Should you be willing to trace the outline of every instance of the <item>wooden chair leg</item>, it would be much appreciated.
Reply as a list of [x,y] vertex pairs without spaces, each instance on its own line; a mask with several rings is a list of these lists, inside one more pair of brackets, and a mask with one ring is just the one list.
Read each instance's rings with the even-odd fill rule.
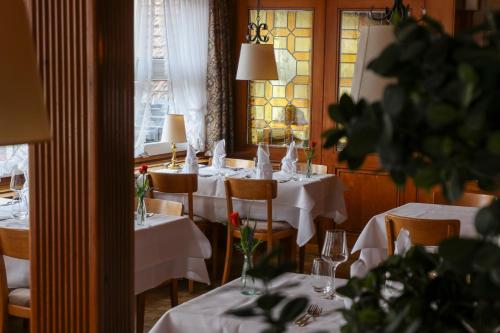
[[189,293],[193,293],[194,291],[194,281],[192,280],[188,280],[188,291]]
[[212,235],[211,234],[212,246],[212,259],[211,280],[211,284],[213,287],[216,283],[217,279],[218,255],[218,251],[219,233],[219,225],[216,223],[212,223],[211,231]]
[[305,253],[305,252],[305,245],[299,248],[299,273],[303,274],[304,272]]
[[[297,257],[297,250],[296,237],[290,237],[289,245],[290,247],[290,256],[289,260],[294,263],[296,263]],[[297,266],[295,265],[294,271],[296,270]]]
[[171,307],[174,307],[178,305],[178,280],[176,279],[172,279],[170,282],[170,293]]
[[321,226],[321,219],[316,219],[316,237],[318,248],[318,254],[320,257],[321,253],[323,244],[323,234]]
[[222,284],[223,285],[227,283],[229,279],[230,271],[230,266],[232,257],[233,245],[233,238],[232,231],[230,226],[229,225],[227,231],[226,252],[224,264],[224,268],[221,285]]
[[145,292],[136,296],[136,333],[143,333],[144,329],[145,308],[145,304],[146,296]]

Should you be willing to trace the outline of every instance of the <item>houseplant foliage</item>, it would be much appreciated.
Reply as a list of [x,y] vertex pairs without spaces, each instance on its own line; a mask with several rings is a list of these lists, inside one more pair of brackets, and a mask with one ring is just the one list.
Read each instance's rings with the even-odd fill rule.
[[[347,145],[339,154],[339,160],[346,161],[351,169],[359,169],[368,154],[377,153],[383,169],[387,170],[396,184],[402,186],[410,178],[418,187],[428,189],[439,184],[449,200],[459,199],[467,181],[477,181],[481,189],[491,191],[497,189],[500,172],[500,111],[497,103],[500,93],[500,35],[497,29],[500,18],[490,15],[486,23],[472,30],[453,37],[445,33],[440,24],[425,16],[420,23],[410,18],[399,23],[395,28],[396,41],[385,49],[379,57],[370,63],[368,68],[382,76],[394,79],[394,83],[388,86],[381,101],[371,104],[364,101],[355,102],[347,95],[342,96],[339,103],[329,108],[330,117],[340,126],[325,132],[325,147],[333,147],[343,138],[347,138]],[[412,248],[404,257],[393,256],[362,278],[353,278],[338,292],[354,300],[352,307],[343,311],[346,322],[342,332],[500,332],[500,249],[498,245],[500,230],[500,202],[494,202],[491,206],[481,209],[476,217],[475,226],[480,237],[476,239],[449,239],[440,245],[438,254],[431,254],[419,247]],[[482,32],[483,40],[480,44],[475,38]],[[388,286],[398,286],[394,292],[388,292]]]

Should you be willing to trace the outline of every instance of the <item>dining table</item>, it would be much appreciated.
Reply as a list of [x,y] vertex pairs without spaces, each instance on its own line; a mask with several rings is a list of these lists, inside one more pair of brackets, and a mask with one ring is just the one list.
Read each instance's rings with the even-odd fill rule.
[[[209,241],[200,229],[186,216],[173,216],[153,214],[148,217],[143,225],[139,225],[131,220],[130,223],[134,223],[135,229],[134,237],[135,247],[134,278],[135,283],[134,290],[136,295],[153,288],[170,279],[185,278],[208,284],[210,281],[206,266],[205,259],[211,258],[211,246]],[[8,288],[29,288],[30,278],[30,268],[29,261],[12,258],[4,256],[6,268]],[[11,216],[11,207],[9,199],[0,198],[0,227],[5,228],[29,229],[29,219],[18,219]]]
[[[293,227],[297,229],[297,246],[304,246],[314,235],[316,230],[314,220],[319,216],[333,219],[338,224],[343,223],[347,218],[347,212],[344,198],[345,186],[338,176],[331,174],[314,174],[309,178],[301,174],[291,175],[278,171],[273,173],[273,177],[278,183],[277,197],[273,201],[273,221],[286,221]],[[227,222],[227,213],[224,180],[228,178],[241,178],[250,179],[255,178],[255,169],[237,168],[222,168],[217,170],[211,166],[199,168],[198,179],[198,191],[193,194],[194,214],[213,222]],[[233,209],[239,212],[241,216],[259,220],[267,220],[266,202],[261,201],[233,200]],[[187,207],[187,195],[155,192],[153,197],[181,202]],[[178,171],[162,168],[153,171],[170,173]]]
[[385,222],[385,216],[390,213],[396,215],[407,217],[426,219],[443,220],[455,219],[460,221],[460,237],[468,237],[473,238],[478,236],[477,232],[474,225],[474,218],[480,208],[470,207],[421,203],[408,203],[372,217],[365,226],[353,247],[351,253],[360,252],[359,259],[352,264],[350,270],[351,276],[355,276],[362,277],[371,269],[377,266],[387,258],[387,238]]
[[[267,327],[261,318],[249,317],[237,317],[227,314],[228,311],[247,306],[255,302],[258,296],[242,295],[240,288],[240,278],[228,283],[169,310],[158,320],[149,332],[154,333],[191,333],[195,332],[214,333],[251,333],[260,332]],[[269,287],[270,292],[278,290],[288,298],[303,296],[308,297],[311,304],[321,307],[322,311],[320,316],[311,320],[309,325],[300,327],[290,323],[287,332],[325,332],[338,333],[345,322],[340,311],[349,304],[349,300],[339,297],[333,300],[321,297],[313,292],[309,275],[290,273],[286,273],[273,281]],[[347,280],[335,279],[336,286],[343,286]]]

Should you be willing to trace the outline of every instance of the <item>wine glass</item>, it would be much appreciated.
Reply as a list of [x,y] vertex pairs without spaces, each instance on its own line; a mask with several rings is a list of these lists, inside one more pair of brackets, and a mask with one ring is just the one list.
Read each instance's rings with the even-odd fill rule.
[[17,169],[12,171],[11,176],[10,186],[10,190],[15,193],[15,199],[12,199],[16,202],[12,206],[12,213],[13,217],[21,219],[25,218],[27,215],[27,205],[25,192],[26,178],[23,172]]
[[347,245],[346,232],[343,230],[327,230],[325,239],[321,254],[321,257],[330,264],[331,289],[331,293],[330,298],[333,299],[336,297],[335,292],[335,275],[337,267],[342,263],[347,261],[348,257],[348,249]]
[[314,292],[320,296],[324,296],[328,294],[330,290],[330,286],[331,281],[330,274],[331,271],[329,263],[321,258],[315,258],[312,263],[310,282]]

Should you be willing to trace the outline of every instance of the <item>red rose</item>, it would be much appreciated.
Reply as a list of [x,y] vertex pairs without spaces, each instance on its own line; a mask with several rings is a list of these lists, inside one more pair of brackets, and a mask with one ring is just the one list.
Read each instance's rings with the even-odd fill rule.
[[231,224],[235,227],[239,227],[239,214],[238,212],[234,212],[230,214],[230,220]]
[[316,141],[312,141],[312,145],[311,145],[313,149],[317,146],[317,142]]
[[144,164],[139,168],[139,173],[142,174],[146,174],[148,170],[148,166]]

